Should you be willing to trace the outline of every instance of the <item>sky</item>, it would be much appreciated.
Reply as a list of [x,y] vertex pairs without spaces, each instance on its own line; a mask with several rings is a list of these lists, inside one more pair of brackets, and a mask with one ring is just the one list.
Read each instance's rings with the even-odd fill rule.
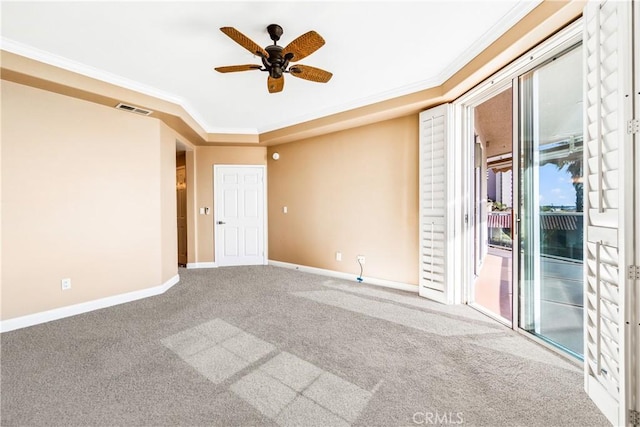
[[541,206],[571,206],[575,207],[575,191],[571,180],[571,176],[566,166],[562,169],[558,170],[557,166],[553,164],[548,163],[540,167],[539,174],[540,179],[539,186],[539,198]]

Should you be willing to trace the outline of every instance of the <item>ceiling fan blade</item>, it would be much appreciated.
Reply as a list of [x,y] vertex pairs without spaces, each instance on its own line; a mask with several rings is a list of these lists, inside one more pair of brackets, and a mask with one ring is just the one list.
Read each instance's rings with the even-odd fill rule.
[[332,77],[332,73],[315,67],[296,64],[296,65],[290,67],[289,73],[293,76],[307,80],[316,82],[325,83],[329,81]]
[[260,70],[262,66],[251,64],[248,64],[244,65],[240,65],[228,66],[216,67],[215,70],[221,73],[238,72],[243,71],[256,70]]
[[314,52],[325,44],[325,40],[315,31],[311,30],[295,39],[284,48],[283,55],[289,53],[293,54],[291,61],[298,61],[306,57]]
[[255,55],[259,55],[268,56],[266,51],[260,46],[256,43],[233,27],[223,27],[219,29],[232,39],[250,52]]
[[268,85],[268,89],[269,93],[275,93],[280,92],[283,90],[284,86],[284,76],[280,76],[282,77],[276,79],[269,76],[267,81]]

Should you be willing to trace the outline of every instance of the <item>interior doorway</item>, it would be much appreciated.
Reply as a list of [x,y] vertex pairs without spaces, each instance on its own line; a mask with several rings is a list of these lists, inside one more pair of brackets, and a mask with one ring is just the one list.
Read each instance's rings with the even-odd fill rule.
[[473,109],[474,121],[474,215],[474,276],[470,301],[471,305],[502,322],[512,326],[513,318],[513,249],[511,228],[513,223],[512,165],[513,161],[513,98],[511,86],[481,103]]
[[183,151],[176,154],[176,195],[177,221],[178,265],[182,267],[186,267],[188,262],[187,212],[187,190],[186,167],[186,152]]
[[195,214],[195,189],[194,185],[195,179],[195,154],[194,147],[189,144],[176,139],[176,159],[175,163],[176,201],[176,231],[177,239],[176,241],[177,263],[179,267],[192,268],[195,264],[196,257]]

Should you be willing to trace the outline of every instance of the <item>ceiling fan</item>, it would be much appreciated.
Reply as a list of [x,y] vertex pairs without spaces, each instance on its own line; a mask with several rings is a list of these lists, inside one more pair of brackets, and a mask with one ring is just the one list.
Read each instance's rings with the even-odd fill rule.
[[325,44],[325,40],[316,32],[312,30],[300,36],[284,47],[276,45],[283,33],[282,27],[276,24],[270,24],[267,29],[273,44],[263,48],[233,27],[221,27],[221,31],[253,54],[259,56],[262,60],[262,66],[253,64],[216,67],[215,70],[222,73],[256,70],[265,71],[269,73],[267,81],[268,91],[274,93],[282,91],[284,87],[284,72],[296,77],[315,82],[326,83],[331,79],[332,73],[318,68],[299,64],[290,65],[290,62],[296,62],[310,55]]

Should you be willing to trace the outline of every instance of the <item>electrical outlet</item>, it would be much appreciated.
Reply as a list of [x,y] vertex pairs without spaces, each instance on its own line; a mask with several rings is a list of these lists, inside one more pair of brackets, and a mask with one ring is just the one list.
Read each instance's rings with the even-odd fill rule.
[[336,261],[342,261],[342,253],[340,252],[336,252],[336,257],[335,255]]
[[358,262],[363,265],[365,264],[365,256],[361,255],[358,255],[357,258],[357,262]]
[[61,280],[61,289],[63,290],[67,290],[71,289],[71,279],[69,278],[65,278]]

